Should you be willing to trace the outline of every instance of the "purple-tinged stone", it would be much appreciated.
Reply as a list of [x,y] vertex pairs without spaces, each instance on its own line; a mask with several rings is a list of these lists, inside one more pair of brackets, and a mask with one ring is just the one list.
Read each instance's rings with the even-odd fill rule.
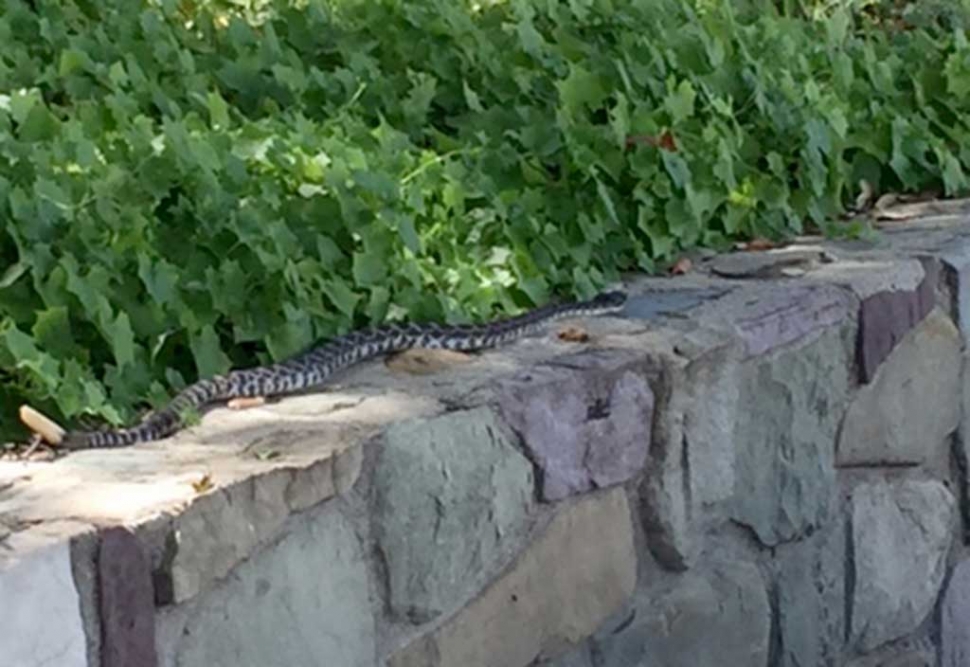
[[584,353],[503,383],[499,400],[501,409],[508,422],[521,437],[527,454],[537,467],[541,499],[548,501],[558,500],[575,494],[624,482],[637,475],[644,466],[650,444],[654,397],[642,367],[625,355],[620,355],[614,350],[608,354]]
[[926,259],[921,261],[926,275],[915,290],[879,291],[863,299],[859,309],[859,324],[857,350],[860,382],[867,383],[873,379],[878,368],[905,335],[926,317],[935,304],[935,293],[940,267],[937,259]]
[[153,667],[157,665],[155,637],[154,593],[152,585],[150,561],[139,540],[129,531],[120,527],[113,527],[102,531],[98,560],[102,636],[101,659],[102,667]]
[[735,318],[734,322],[746,346],[747,355],[751,357],[760,355],[796,341],[811,333],[827,328],[844,320],[851,311],[853,297],[841,289],[829,287],[795,287],[788,290],[773,290],[749,305],[744,312]]

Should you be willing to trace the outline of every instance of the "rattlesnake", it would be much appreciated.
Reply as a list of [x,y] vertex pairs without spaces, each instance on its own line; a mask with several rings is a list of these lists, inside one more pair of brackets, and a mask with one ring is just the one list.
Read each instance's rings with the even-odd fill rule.
[[495,347],[533,333],[546,323],[568,317],[594,315],[618,312],[625,305],[626,295],[619,291],[603,292],[589,301],[547,305],[519,316],[477,325],[444,326],[436,324],[391,325],[348,333],[292,358],[273,365],[231,371],[227,374],[201,380],[181,391],[164,410],[150,414],[138,424],[129,428],[68,432],[60,445],[70,449],[123,447],[140,442],[162,439],[183,428],[185,414],[213,402],[244,397],[266,397],[284,395],[318,387],[336,372],[377,355],[414,348],[424,348],[469,351]]

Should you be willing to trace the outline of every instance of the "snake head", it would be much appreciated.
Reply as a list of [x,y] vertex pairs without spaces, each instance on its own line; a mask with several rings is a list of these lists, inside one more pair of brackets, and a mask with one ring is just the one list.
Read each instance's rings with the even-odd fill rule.
[[613,311],[618,310],[623,307],[627,299],[626,293],[619,290],[612,290],[601,293],[592,299],[590,306],[595,309],[600,310]]

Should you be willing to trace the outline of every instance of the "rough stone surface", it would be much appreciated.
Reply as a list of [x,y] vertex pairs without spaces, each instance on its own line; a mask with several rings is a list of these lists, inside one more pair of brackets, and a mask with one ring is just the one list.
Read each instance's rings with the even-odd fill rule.
[[82,620],[80,615],[78,594],[72,578],[69,541],[71,534],[82,530],[76,526],[48,526],[9,534],[0,545],[0,663],[18,667],[45,667],[51,665],[62,667],[84,667],[88,665]]
[[847,411],[838,442],[837,463],[841,466],[936,463],[938,468],[949,462],[947,437],[956,430],[960,419],[962,344],[958,329],[942,311],[936,309],[900,341],[868,385],[861,388]]
[[704,287],[680,289],[662,289],[652,290],[644,294],[630,293],[623,314],[627,318],[643,320],[658,320],[662,315],[673,314],[682,315],[702,304],[722,296],[730,291],[726,286],[718,287]]
[[733,278],[782,278],[797,272],[804,272],[812,270],[821,263],[829,262],[831,259],[825,249],[817,247],[798,247],[782,248],[766,251],[744,251],[715,256],[710,263],[710,270],[717,275]]
[[860,380],[865,383],[871,381],[880,365],[889,355],[903,337],[931,311],[935,304],[935,292],[940,266],[938,260],[927,260],[923,265],[925,276],[917,288],[912,290],[881,291],[864,298],[860,305],[859,316],[858,353]]
[[542,660],[536,663],[534,667],[596,667],[593,663],[589,646],[584,645],[561,655],[556,658],[548,660]]
[[774,575],[777,606],[778,645],[774,664],[778,667],[838,666],[842,664],[842,650],[845,634],[845,616],[844,611],[846,538],[844,517],[839,513],[832,522],[802,541],[779,546],[775,553],[774,562],[776,570]]
[[[196,595],[210,583],[224,576],[259,544],[275,535],[291,512],[302,510],[350,486],[359,473],[360,452],[354,451],[318,462],[303,469],[280,468],[224,486],[192,503],[172,524],[176,547],[174,555],[168,563],[174,602],[184,601]],[[335,463],[343,458],[351,459],[349,466]]]
[[73,536],[70,541],[70,554],[73,578],[80,601],[80,612],[86,640],[87,656],[87,667],[101,667],[101,647],[102,627],[99,600],[100,578],[97,564],[100,547],[99,534],[93,529]]
[[525,550],[511,569],[444,625],[413,642],[389,658],[389,667],[523,667],[544,657],[552,658],[591,634],[633,591],[636,581],[636,556],[634,548],[631,517],[624,490],[617,488],[573,501],[561,508],[543,534]]
[[692,502],[705,506],[731,500],[735,489],[736,473],[736,455],[733,435],[736,425],[741,377],[741,369],[734,345],[716,344],[704,354],[692,360],[685,370],[683,390],[684,413],[683,436]]
[[912,632],[932,610],[946,571],[946,555],[950,546],[955,517],[955,499],[943,484],[934,480],[904,480],[893,482],[882,481],[861,483],[853,491],[850,499],[852,564],[854,588],[851,592],[850,635],[853,645],[863,651],[872,650],[882,644]]
[[834,495],[834,438],[848,395],[851,348],[847,327],[833,327],[800,346],[786,348],[766,358],[750,362],[743,369],[734,442],[738,451],[734,519],[751,528],[762,543],[771,546],[798,538],[819,525],[831,511]]
[[632,355],[591,351],[557,359],[554,366],[535,370],[503,383],[498,395],[502,413],[520,435],[530,458],[538,467],[542,498],[548,501],[561,499],[571,495],[624,482],[642,470],[649,449],[654,397],[641,366]]
[[154,667],[157,663],[155,640],[154,596],[151,574],[151,563],[139,541],[132,533],[120,526],[102,530],[98,560],[100,591],[99,597],[102,632],[101,667],[128,667],[135,664],[141,667]]
[[855,305],[855,300],[847,291],[830,286],[813,286],[802,285],[764,290],[754,300],[751,294],[737,293],[717,304],[717,311],[729,320],[744,342],[748,356],[757,357],[765,354],[847,320]]
[[641,515],[650,551],[663,566],[672,570],[683,570],[695,560],[699,543],[695,517],[710,506],[728,501],[734,493],[736,470],[734,434],[739,385],[738,344],[712,332],[694,332],[681,338],[678,359],[666,359],[663,372],[665,390],[654,429],[651,462],[641,486]]
[[941,254],[941,259],[951,273],[954,285],[956,300],[956,321],[964,340],[970,340],[970,242],[963,238],[960,242],[952,244]]
[[665,585],[640,588],[630,611],[623,616],[616,627],[607,627],[594,639],[593,654],[595,667],[654,667],[696,667],[702,665],[726,665],[752,667],[765,667],[768,663],[771,621],[768,596],[762,576],[755,565],[741,561],[718,563],[714,566],[694,569],[670,579]]
[[931,646],[916,648],[906,647],[910,642],[900,642],[901,646],[893,646],[852,660],[846,663],[846,667],[938,667],[936,653]]
[[964,559],[954,567],[950,576],[942,602],[940,615],[941,661],[941,667],[964,667],[970,664],[970,559]]
[[953,442],[952,451],[959,474],[956,481],[962,486],[959,502],[962,519],[962,527],[963,539],[965,543],[970,543],[970,350],[964,349],[961,358],[961,373],[960,418],[957,434]]
[[514,446],[504,428],[489,409],[484,407],[396,425],[387,432],[374,476],[378,506],[375,521],[378,544],[386,564],[389,583],[389,603],[392,613],[420,623],[448,610],[481,588],[511,557],[526,526],[534,493],[532,465]]
[[227,578],[192,601],[161,610],[156,623],[160,664],[164,667],[264,667],[268,665],[286,665],[290,667],[316,667],[323,663],[345,667],[372,667],[376,664],[374,620],[372,614],[367,570],[353,526],[330,504],[290,520],[281,539],[236,567]]

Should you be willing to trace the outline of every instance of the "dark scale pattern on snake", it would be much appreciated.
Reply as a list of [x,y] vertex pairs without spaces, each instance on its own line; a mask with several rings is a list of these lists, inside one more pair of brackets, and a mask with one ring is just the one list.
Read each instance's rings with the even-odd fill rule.
[[267,397],[284,395],[318,387],[336,372],[378,355],[415,348],[473,351],[495,347],[534,333],[545,324],[567,317],[605,314],[620,311],[626,300],[624,292],[613,291],[603,293],[588,301],[549,305],[534,310],[520,316],[478,325],[443,326],[435,324],[392,325],[350,333],[282,362],[268,366],[231,371],[225,375],[199,381],[180,392],[165,409],[149,415],[134,427],[109,430],[68,432],[61,445],[73,449],[121,447],[167,437],[180,429],[186,412],[214,402],[243,397]]

